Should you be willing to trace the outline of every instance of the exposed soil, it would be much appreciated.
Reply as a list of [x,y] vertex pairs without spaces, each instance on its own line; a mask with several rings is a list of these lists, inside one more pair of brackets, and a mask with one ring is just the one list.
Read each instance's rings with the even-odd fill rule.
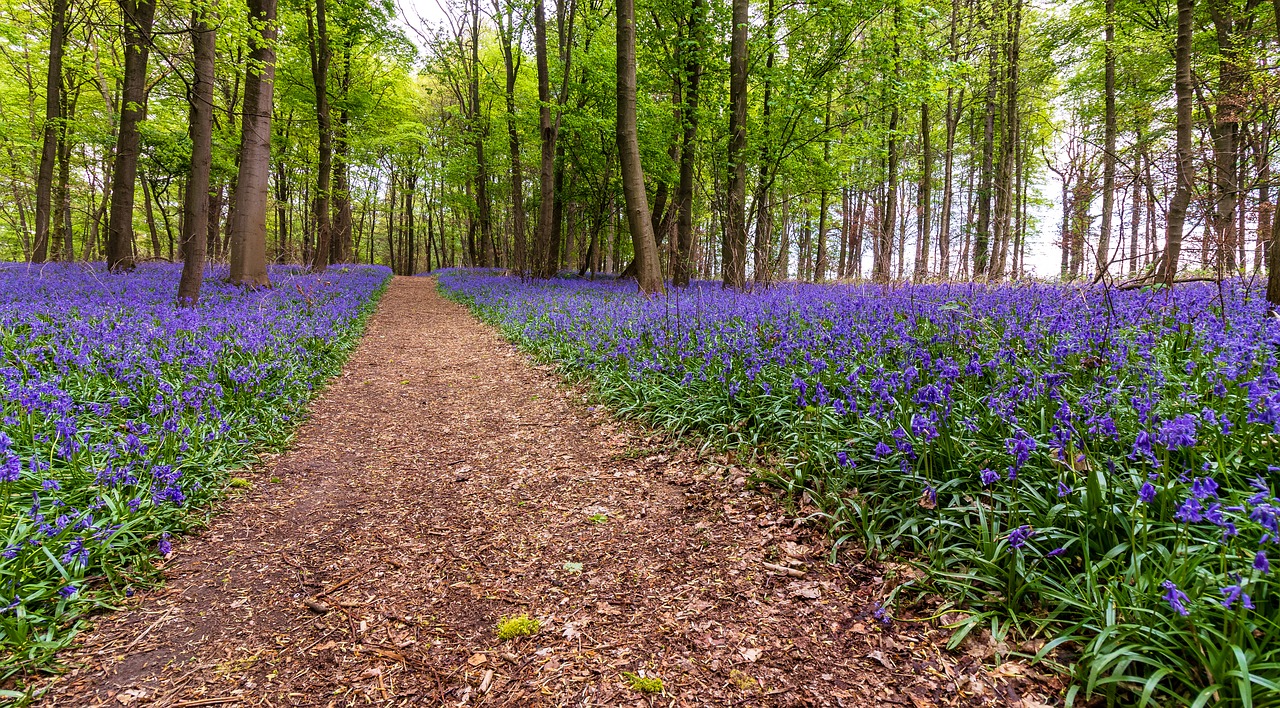
[[[254,486],[229,500],[205,531],[178,544],[166,567],[167,587],[137,595],[125,610],[103,615],[63,658],[71,670],[47,683],[46,704],[212,706],[483,705],[812,706],[1039,704],[1019,694],[1021,664],[985,672],[983,649],[951,655],[940,650],[946,631],[901,617],[886,627],[871,615],[889,583],[881,565],[827,565],[821,535],[791,518],[769,495],[751,490],[732,462],[618,423],[472,318],[464,308],[439,297],[432,278],[395,278],[343,374],[318,398],[292,449],[246,474]],[[500,619],[524,614],[541,621],[537,635],[501,641],[495,631]],[[643,694],[632,688],[623,672],[662,679],[661,694]]]

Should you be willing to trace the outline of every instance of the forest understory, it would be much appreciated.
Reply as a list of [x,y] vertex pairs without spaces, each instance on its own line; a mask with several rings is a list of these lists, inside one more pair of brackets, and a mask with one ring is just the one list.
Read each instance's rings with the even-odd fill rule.
[[[877,599],[910,574],[904,565],[858,563],[851,552],[828,564],[829,540],[766,494],[749,489],[745,473],[732,460],[617,421],[548,371],[530,363],[493,331],[436,293],[434,278],[395,278],[343,373],[317,400],[292,449],[247,473],[250,483],[203,531],[180,542],[164,567],[165,587],[137,594],[122,611],[103,614],[62,658],[68,671],[39,687],[44,705],[832,705],[1037,705],[1063,687],[1020,662],[995,659],[997,648],[975,635],[953,654],[942,649],[948,638],[925,605],[877,618]],[[500,620],[524,616],[538,624],[532,636],[500,640]]]

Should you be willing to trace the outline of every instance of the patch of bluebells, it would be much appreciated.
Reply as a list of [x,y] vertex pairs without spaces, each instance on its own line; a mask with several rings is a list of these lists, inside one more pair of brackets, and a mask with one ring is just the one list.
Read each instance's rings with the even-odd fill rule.
[[[1232,632],[1199,638],[1178,652],[1192,663],[1218,636],[1242,636],[1259,627],[1280,626],[1280,603],[1272,591],[1269,556],[1280,543],[1280,444],[1280,319],[1271,316],[1256,283],[1188,284],[1174,289],[1114,292],[1079,286],[948,284],[908,286],[786,284],[742,294],[706,282],[656,298],[640,297],[631,282],[523,281],[490,273],[446,271],[438,276],[442,290],[501,327],[509,337],[574,376],[587,377],[616,409],[677,430],[699,429],[732,443],[771,446],[791,468],[777,478],[798,493],[803,488],[872,544],[938,559],[973,557],[968,567],[993,568],[990,584],[1022,583],[993,600],[1055,607],[1064,621],[1104,622],[1106,606],[1080,610],[1080,597],[1106,597],[1080,587],[1084,559],[1111,558],[1117,568],[1142,568],[1143,577],[1114,576],[1135,617],[1147,612],[1221,620]],[[1049,575],[1060,596],[1037,595]],[[990,537],[1009,540],[993,552]]]
[[103,587],[95,579],[134,576],[147,555],[170,553],[169,534],[187,526],[193,508],[219,492],[226,472],[249,461],[258,448],[278,441],[322,381],[337,371],[390,272],[383,267],[337,267],[321,277],[293,267],[271,268],[272,288],[248,292],[225,284],[225,274],[215,268],[207,275],[199,308],[179,308],[174,302],[180,266],[146,263],[130,274],[107,274],[100,266],[0,264],[0,504],[0,628],[0,644],[18,654],[17,636],[42,636],[48,626],[60,640],[75,623],[65,621],[91,605]]

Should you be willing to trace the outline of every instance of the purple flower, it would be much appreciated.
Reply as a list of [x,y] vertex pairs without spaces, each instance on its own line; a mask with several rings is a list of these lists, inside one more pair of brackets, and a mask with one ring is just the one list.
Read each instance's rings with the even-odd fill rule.
[[980,478],[983,485],[988,486],[992,485],[1000,479],[999,474],[988,468],[984,468],[980,473]]
[[1200,500],[1196,497],[1192,496],[1187,498],[1179,508],[1174,517],[1178,522],[1187,524],[1200,522],[1203,518],[1203,512]]
[[883,625],[888,626],[892,624],[892,620],[886,609],[877,602],[872,616]]
[[1065,547],[1057,547],[1049,552],[1046,557],[1055,557],[1063,554],[1067,551]]
[[1198,419],[1195,414],[1186,414],[1163,422],[1157,436],[1157,441],[1170,450],[1175,450],[1188,447],[1194,447],[1197,441],[1196,434]]
[[1193,481],[1192,488],[1192,494],[1198,499],[1217,498],[1218,483],[1211,477],[1200,478],[1198,477]]
[[838,464],[843,467],[852,467],[854,466],[848,455],[845,451],[838,451],[836,454]]
[[165,557],[169,556],[172,551],[171,543],[168,539],[170,534],[164,533],[157,545],[157,549],[160,555]]
[[874,453],[877,459],[881,459],[893,454],[893,449],[882,441],[875,446]]
[[1265,551],[1259,550],[1255,556],[1252,566],[1255,570],[1265,574],[1269,573],[1270,569],[1270,565],[1269,560]]
[[1186,616],[1190,614],[1190,610],[1186,607],[1186,603],[1189,602],[1188,596],[1178,588],[1176,584],[1169,580],[1165,580],[1161,585],[1166,591],[1163,598],[1175,612],[1182,616]]
[[1065,497],[1071,494],[1072,488],[1061,481],[1059,481],[1057,487],[1057,496],[1060,498]]
[[1233,584],[1219,589],[1224,596],[1221,605],[1225,608],[1231,608],[1235,602],[1240,601],[1245,609],[1254,609],[1254,606],[1249,595],[1243,592],[1243,588],[1239,576],[1233,573],[1232,576]]
[[1145,504],[1149,504],[1155,499],[1157,491],[1155,487],[1148,481],[1145,481],[1139,491],[1138,496],[1139,501]]
[[1009,546],[1014,549],[1020,549],[1025,546],[1028,539],[1036,533],[1029,525],[1022,525],[1010,532],[1008,536]]
[[73,585],[66,585],[59,589],[59,593],[62,597],[66,598],[70,598],[76,594],[79,590]]

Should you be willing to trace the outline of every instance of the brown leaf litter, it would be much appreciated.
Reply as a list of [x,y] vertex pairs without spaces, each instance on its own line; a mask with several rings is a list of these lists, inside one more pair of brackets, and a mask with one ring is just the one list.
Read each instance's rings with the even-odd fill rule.
[[[124,610],[103,615],[62,657],[71,670],[46,682],[43,704],[62,706],[361,706],[365,705],[616,706],[903,706],[1038,705],[1025,667],[988,672],[982,652],[945,652],[946,631],[927,621],[901,621],[883,628],[870,613],[887,588],[881,567],[853,562],[825,563],[829,543],[816,530],[788,517],[777,500],[745,488],[743,476],[726,458],[707,457],[616,421],[522,355],[459,306],[438,296],[432,278],[395,278],[344,372],[318,398],[292,449],[248,473],[254,488],[231,500],[204,531],[175,545],[163,589],[138,594]],[[535,636],[499,641],[498,620],[523,615],[539,621]],[[662,679],[661,694],[641,694],[622,673]]]

